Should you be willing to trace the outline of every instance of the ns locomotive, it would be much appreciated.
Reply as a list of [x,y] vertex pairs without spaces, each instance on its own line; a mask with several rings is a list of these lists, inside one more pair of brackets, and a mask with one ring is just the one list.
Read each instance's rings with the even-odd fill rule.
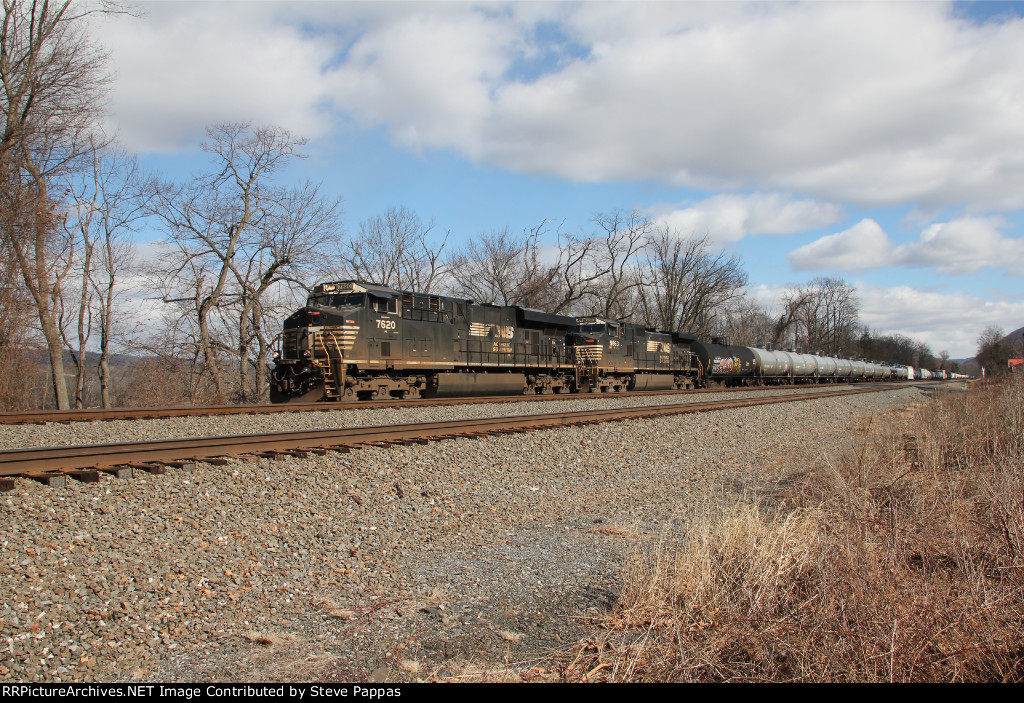
[[693,388],[714,384],[742,385],[882,379],[900,375],[895,368],[880,364],[796,353],[701,342],[696,336],[650,329],[640,325],[596,317],[576,318],[519,307],[476,303],[470,300],[410,292],[352,280],[317,285],[303,307],[286,319],[275,353],[271,379],[271,401],[281,402],[515,394],[544,394]]

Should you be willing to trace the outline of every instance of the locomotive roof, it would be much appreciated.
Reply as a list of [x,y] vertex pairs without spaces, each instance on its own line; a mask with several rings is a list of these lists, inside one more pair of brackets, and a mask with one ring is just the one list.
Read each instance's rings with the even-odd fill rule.
[[334,292],[367,292],[380,297],[392,297],[401,293],[401,291],[371,283],[355,280],[343,280],[345,281],[327,282],[317,285],[313,290],[327,293]]
[[544,312],[536,309],[519,307],[521,321],[534,323],[554,327],[573,327],[576,323],[574,318],[562,315]]
[[429,295],[462,302],[469,304],[490,307],[509,307],[516,308],[522,321],[551,326],[558,326],[569,327],[575,325],[575,319],[571,317],[518,306],[501,306],[490,303],[479,303],[467,299],[408,291],[404,291],[368,282],[356,280],[346,280],[320,284],[313,290],[327,293],[336,292],[366,292],[378,297],[389,298],[405,295]]

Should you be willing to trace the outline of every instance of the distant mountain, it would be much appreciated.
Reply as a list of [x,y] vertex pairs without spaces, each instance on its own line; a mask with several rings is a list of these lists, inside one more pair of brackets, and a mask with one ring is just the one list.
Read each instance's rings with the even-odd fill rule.
[[1023,326],[1011,332],[1004,337],[1001,341],[1004,342],[1022,342],[1024,339],[1024,326]]
[[[961,359],[950,359],[960,364],[961,372],[973,375],[980,375],[981,371],[980,367],[975,357]],[[1020,345],[1024,344],[1024,325],[1005,335],[1000,341],[1009,344],[1018,344],[1017,349],[1021,349]]]

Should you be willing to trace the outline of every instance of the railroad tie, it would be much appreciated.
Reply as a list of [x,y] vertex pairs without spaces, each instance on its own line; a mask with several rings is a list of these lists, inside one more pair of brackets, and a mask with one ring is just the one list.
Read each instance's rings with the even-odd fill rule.
[[162,475],[167,473],[167,466],[163,464],[153,463],[132,462],[128,465],[134,469],[138,469],[156,475]]
[[99,482],[99,470],[63,470],[60,472],[72,478],[84,483],[95,483]]
[[114,467],[105,467],[98,470],[120,479],[131,479],[134,475],[134,469],[129,466],[116,466]]
[[34,480],[50,487],[62,487],[66,486],[66,475],[62,473],[40,472],[34,472],[30,473],[26,473],[25,477]]

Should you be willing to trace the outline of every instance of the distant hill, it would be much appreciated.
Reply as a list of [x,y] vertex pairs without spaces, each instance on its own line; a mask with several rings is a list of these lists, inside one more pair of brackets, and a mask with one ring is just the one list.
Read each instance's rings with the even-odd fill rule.
[[[981,368],[974,357],[964,359],[952,359],[949,361],[954,361],[960,364],[961,372],[972,375],[981,375]],[[1024,325],[1012,331],[1003,337],[1000,341],[1009,344],[1017,344],[1018,351],[1024,343]]]
[[1024,337],[1024,326],[1023,326],[1011,332],[1004,337],[1001,341],[1006,342],[1021,342]]

